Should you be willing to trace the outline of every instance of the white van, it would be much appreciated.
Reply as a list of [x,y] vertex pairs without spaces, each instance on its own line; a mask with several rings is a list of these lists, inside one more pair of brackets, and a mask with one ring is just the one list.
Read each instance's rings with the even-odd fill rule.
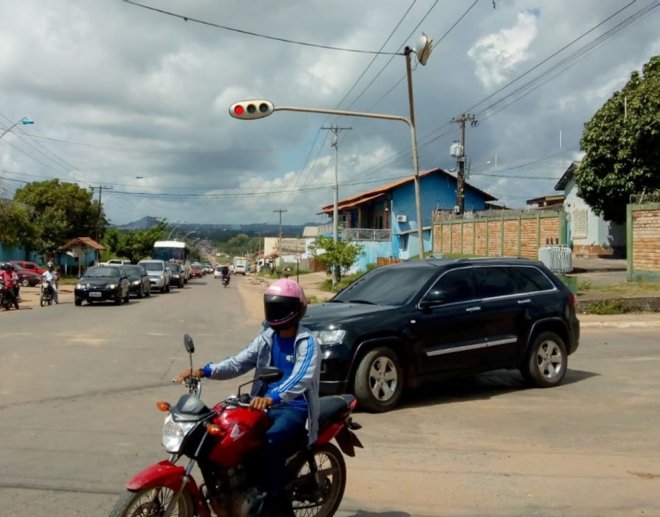
[[244,258],[235,258],[234,261],[234,270],[234,274],[240,274],[245,275],[248,271],[248,260]]

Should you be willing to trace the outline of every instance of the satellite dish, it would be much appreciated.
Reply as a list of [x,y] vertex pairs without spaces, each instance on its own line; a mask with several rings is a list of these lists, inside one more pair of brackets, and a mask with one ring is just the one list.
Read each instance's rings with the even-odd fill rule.
[[414,49],[415,53],[417,56],[419,62],[423,65],[425,65],[432,51],[433,47],[433,40],[429,38],[426,34],[423,34]]

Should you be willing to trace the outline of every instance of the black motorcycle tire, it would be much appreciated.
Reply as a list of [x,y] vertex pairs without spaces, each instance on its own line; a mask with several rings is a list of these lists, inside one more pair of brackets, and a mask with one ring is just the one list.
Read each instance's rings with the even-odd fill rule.
[[[163,515],[171,499],[176,493],[169,488],[163,486],[159,486],[135,491],[127,491],[121,495],[115,504],[109,517],[155,517]],[[185,492],[180,497],[177,506],[172,514],[173,517],[193,517],[194,513],[194,508],[193,501],[189,493]],[[154,497],[154,491],[157,495],[152,503],[150,498]],[[165,498],[161,495],[165,493]]]
[[46,303],[46,301],[43,295],[42,297],[41,295],[40,300],[40,306],[43,307]]
[[319,488],[323,498],[319,501],[300,500],[297,496],[296,486],[307,486],[311,483],[315,484],[314,474],[310,472],[309,465],[305,461],[298,469],[296,476],[290,485],[293,498],[292,502],[294,514],[309,517],[329,517],[335,514],[342,500],[346,484],[346,465],[341,451],[332,443],[313,447],[314,462],[325,486]]

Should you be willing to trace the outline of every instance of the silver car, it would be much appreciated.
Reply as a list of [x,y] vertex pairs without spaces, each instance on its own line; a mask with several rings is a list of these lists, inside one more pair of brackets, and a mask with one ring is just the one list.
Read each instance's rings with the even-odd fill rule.
[[138,264],[142,265],[146,270],[149,276],[149,278],[151,289],[157,289],[162,293],[170,291],[171,272],[166,262],[162,260],[152,259],[138,261]]

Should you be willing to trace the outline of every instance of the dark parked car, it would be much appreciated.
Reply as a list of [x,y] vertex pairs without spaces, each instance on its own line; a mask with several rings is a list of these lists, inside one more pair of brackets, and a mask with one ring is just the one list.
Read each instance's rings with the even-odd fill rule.
[[149,297],[151,294],[151,290],[149,276],[142,265],[136,265],[128,264],[126,265],[117,266],[126,273],[130,284],[129,289],[130,294],[135,294],[139,299],[145,296]]
[[575,298],[566,286],[542,263],[525,259],[500,258],[412,261],[375,269],[348,286],[327,303],[311,306],[301,322],[315,333],[322,349],[321,394],[353,392],[365,410],[380,412],[392,409],[398,402],[404,388],[416,386],[428,380],[460,376],[498,369],[519,369],[526,380],[537,387],[551,387],[561,383],[566,372],[568,356],[578,349],[579,323],[575,311]]
[[94,266],[87,269],[76,285],[74,292],[74,302],[76,306],[80,306],[85,299],[89,304],[99,301],[111,300],[118,305],[123,302],[129,303],[129,296],[130,282],[125,272],[119,266]]
[[33,287],[39,284],[42,280],[42,276],[34,271],[30,269],[26,269],[19,265],[14,263],[12,263],[14,270],[17,274],[19,284],[23,287]]
[[185,284],[185,273],[182,266],[176,263],[168,263],[168,267],[170,268],[171,273],[170,280],[170,284],[178,287],[183,288]]

